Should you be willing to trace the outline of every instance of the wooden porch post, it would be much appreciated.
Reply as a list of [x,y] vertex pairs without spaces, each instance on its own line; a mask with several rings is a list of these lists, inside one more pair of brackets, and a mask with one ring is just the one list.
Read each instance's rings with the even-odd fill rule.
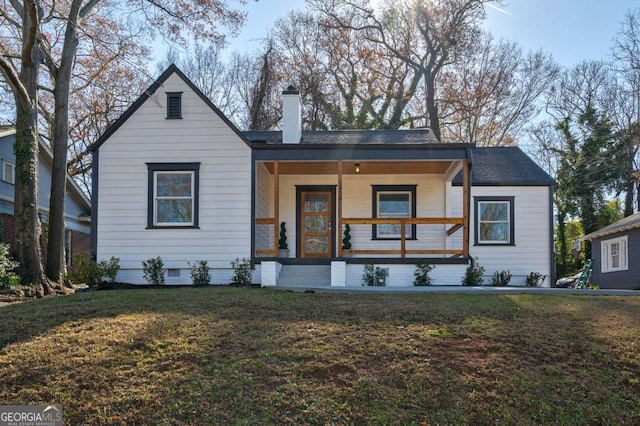
[[342,192],[343,178],[343,163],[341,159],[338,163],[338,200],[338,204],[337,208],[338,212],[337,223],[333,225],[336,226],[337,231],[338,255],[340,258],[343,256],[342,237],[342,214],[343,216],[342,206],[343,190]]
[[274,243],[273,256],[278,258],[279,238],[279,161],[275,160],[274,163]]
[[406,224],[405,219],[401,219],[400,221],[401,227],[400,231],[401,233],[401,258],[405,258],[406,256]]
[[470,190],[469,169],[469,160],[465,159],[463,162],[463,212],[463,253],[464,257],[469,257],[469,220]]

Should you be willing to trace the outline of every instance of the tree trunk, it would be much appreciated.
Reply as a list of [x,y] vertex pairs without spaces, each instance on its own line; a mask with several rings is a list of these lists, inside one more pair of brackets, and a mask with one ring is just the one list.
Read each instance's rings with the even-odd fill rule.
[[441,135],[439,119],[436,105],[435,100],[435,79],[431,75],[431,73],[426,69],[424,74],[425,74],[426,104],[427,117],[429,126],[437,140],[440,141],[441,139]]
[[558,276],[565,276],[567,273],[567,266],[568,250],[566,238],[566,222],[565,224],[566,215],[563,211],[559,211],[556,217],[557,221],[557,238],[560,245],[559,261],[559,265],[557,265],[557,269]]
[[65,235],[65,199],[67,176],[67,162],[69,131],[69,98],[71,74],[78,44],[77,26],[81,1],[76,0],[72,2],[67,24],[64,44],[59,67],[56,68],[54,64],[50,64],[50,71],[55,80],[54,93],[54,101],[55,107],[52,144],[53,152],[52,179],[50,199],[49,224],[49,229],[47,245],[47,253],[46,274],[48,278],[56,282],[63,282],[65,273],[65,249],[64,245]]
[[37,90],[39,75],[40,57],[38,43],[38,4],[32,1],[25,1],[23,16],[23,46],[19,78],[20,90],[13,89],[16,106],[16,138],[14,148],[16,163],[15,204],[14,208],[15,228],[15,249],[16,259],[19,263],[19,273],[23,283],[30,283],[39,297],[51,293],[52,290],[44,274],[40,241],[41,229],[38,213],[38,156],[39,152],[37,122]]

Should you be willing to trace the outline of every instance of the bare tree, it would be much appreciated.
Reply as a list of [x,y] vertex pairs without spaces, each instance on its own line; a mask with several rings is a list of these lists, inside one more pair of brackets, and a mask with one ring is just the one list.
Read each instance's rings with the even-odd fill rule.
[[[224,36],[217,29],[224,25],[235,30],[244,19],[244,15],[228,7],[224,0],[209,0],[190,2],[179,2],[172,0],[164,0],[149,2],[143,0],[127,3],[131,13],[111,13],[117,8],[123,6],[105,3],[102,10],[97,10],[101,0],[76,0],[61,3],[53,2],[42,6],[38,0],[26,0],[22,3],[18,0],[13,0],[0,10],[0,19],[3,31],[0,35],[0,67],[16,98],[17,121],[17,148],[22,143],[27,143],[31,154],[35,151],[35,159],[27,161],[16,160],[16,174],[33,174],[34,163],[37,171],[37,142],[34,149],[27,137],[30,133],[37,139],[37,89],[40,60],[47,66],[52,83],[52,89],[55,107],[52,146],[54,152],[47,264],[47,273],[53,280],[61,280],[63,275],[64,207],[64,190],[66,181],[69,103],[72,72],[82,32],[93,28],[99,34],[109,28],[117,30],[118,26],[112,15],[131,20],[133,16],[139,16],[167,37],[183,41],[186,34],[194,34],[216,40]],[[44,294],[52,291],[48,281],[37,275],[38,269],[33,264],[41,264],[41,254],[35,249],[23,249],[26,237],[22,231],[16,230],[17,252],[28,254],[29,258],[22,262],[23,254],[19,256],[25,281],[34,283],[38,288],[44,287]],[[102,26],[98,28],[87,24],[89,17],[102,17]],[[36,213],[35,222],[27,224],[37,235],[39,227]],[[16,79],[18,67],[25,78]],[[36,188],[37,179],[26,183]],[[33,273],[25,272],[26,267],[35,268]],[[24,107],[27,103],[32,106],[27,112]],[[54,29],[47,32],[49,23]],[[16,205],[19,198],[16,186]],[[24,120],[28,113],[34,116]],[[19,67],[12,61],[20,61]],[[61,25],[63,32],[56,31]],[[40,244],[29,244],[36,247]]]
[[640,210],[640,160],[639,156],[640,144],[640,9],[636,9],[627,13],[622,22],[621,28],[614,42],[613,50],[614,66],[621,76],[618,86],[620,89],[616,94],[618,108],[614,111],[614,118],[625,131],[623,141],[628,158],[626,174],[628,178],[626,183],[625,216],[632,214],[634,210],[634,193],[636,202],[635,209]]
[[22,3],[14,3],[16,18],[9,16],[5,12],[0,13],[0,23],[14,34],[18,34],[21,41],[19,52],[0,44],[0,69],[14,96],[16,111],[16,139],[14,149],[16,157],[16,177],[14,211],[14,216],[19,219],[15,222],[16,244],[14,250],[19,266],[19,274],[25,282],[32,283],[37,295],[40,297],[53,291],[44,273],[40,240],[41,229],[38,214],[37,192],[38,182],[38,154],[39,150],[37,124],[38,117],[37,110],[38,88],[41,54],[39,46],[40,33],[39,23],[43,13],[37,0],[26,0]]
[[497,41],[489,34],[484,34],[471,44],[467,53],[461,56],[457,62],[446,67],[438,81],[441,89],[440,110],[443,140],[472,142],[482,146],[499,146],[516,144],[526,127],[539,113],[543,106],[541,99],[558,73],[559,69],[550,56],[541,51],[524,54],[521,48],[514,43],[503,41]]
[[[445,66],[456,61],[460,53],[466,50],[469,44],[480,32],[479,25],[485,16],[484,6],[490,0],[452,0],[412,1],[398,4],[394,1],[388,1],[374,10],[366,0],[314,0],[313,5],[328,16],[335,27],[362,31],[367,39],[382,46],[391,54],[411,67],[422,80],[427,123],[439,140],[441,136],[440,120],[437,106],[436,81]],[[346,20],[345,16],[357,16],[358,19]]]

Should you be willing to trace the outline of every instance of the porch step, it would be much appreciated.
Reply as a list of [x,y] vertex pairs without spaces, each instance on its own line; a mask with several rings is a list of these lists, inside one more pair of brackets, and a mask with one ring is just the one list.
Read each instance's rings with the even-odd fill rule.
[[331,265],[282,265],[277,281],[277,286],[296,287],[305,287],[326,286],[330,286],[331,280]]

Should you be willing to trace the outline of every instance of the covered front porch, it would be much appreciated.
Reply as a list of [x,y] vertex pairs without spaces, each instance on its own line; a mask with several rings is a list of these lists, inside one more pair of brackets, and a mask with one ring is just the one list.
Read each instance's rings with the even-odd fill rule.
[[[324,265],[330,269],[331,285],[345,285],[352,268],[358,271],[366,264],[392,265],[385,268],[396,270],[411,268],[419,261],[440,265],[464,265],[469,257],[470,153],[468,146],[438,146],[430,149],[383,150],[388,159],[378,159],[382,153],[354,148],[346,152],[332,152],[333,158],[319,160],[319,151],[281,145],[269,150],[256,150],[254,181],[255,191],[253,246],[254,261],[261,264],[262,271],[273,269],[277,281],[283,265]],[[455,188],[450,183],[459,173],[462,177],[463,186]]]

